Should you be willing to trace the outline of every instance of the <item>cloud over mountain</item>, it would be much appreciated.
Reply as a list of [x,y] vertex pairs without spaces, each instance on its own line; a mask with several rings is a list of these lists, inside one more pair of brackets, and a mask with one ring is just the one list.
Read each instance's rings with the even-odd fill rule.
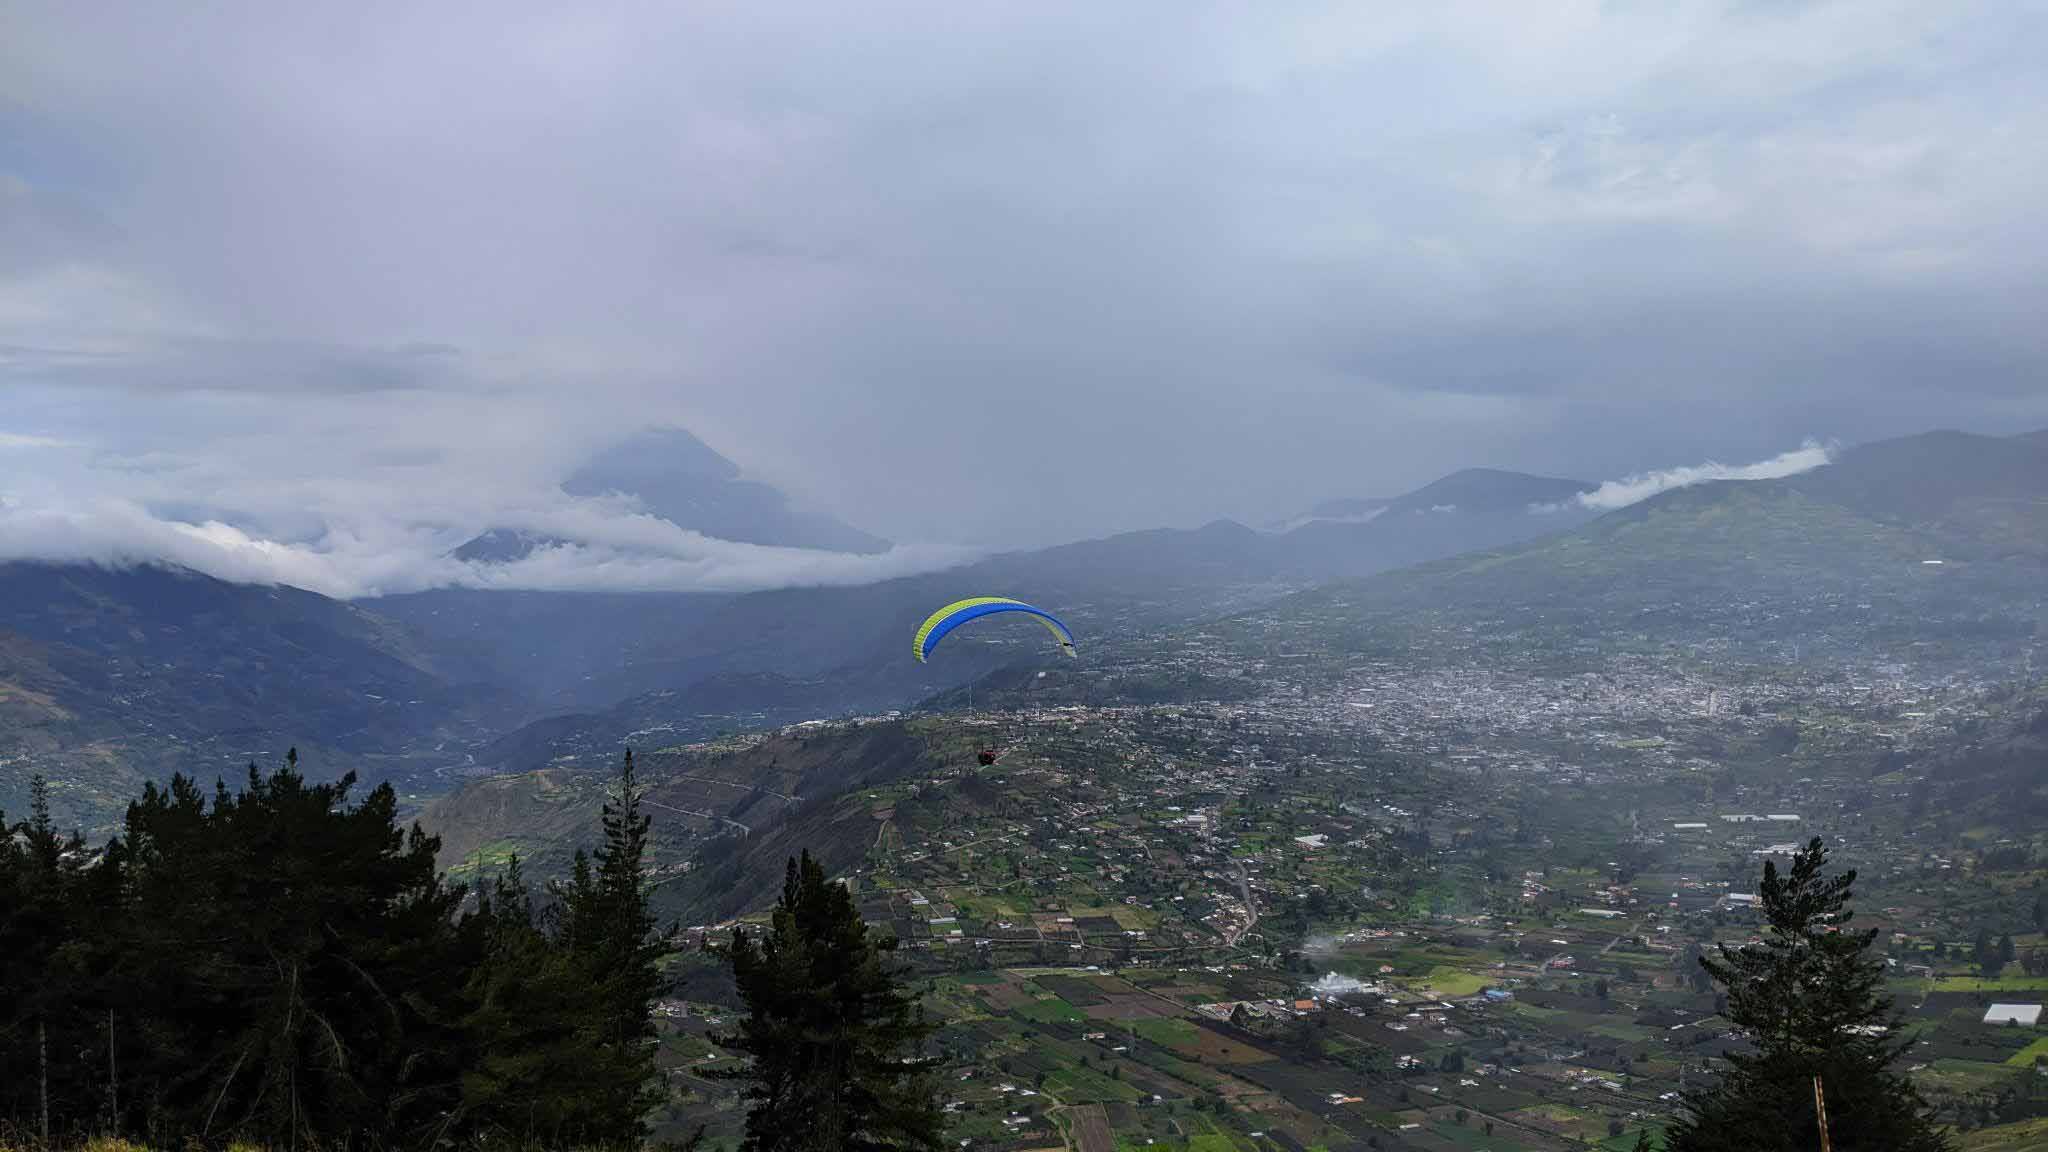
[[1627,506],[1668,490],[1711,481],[1777,479],[1805,472],[1830,462],[1831,448],[1809,438],[1801,447],[1752,464],[1731,466],[1710,461],[1699,465],[1650,471],[1604,482],[1595,489],[1575,495],[1574,500],[1580,507],[1605,511]]

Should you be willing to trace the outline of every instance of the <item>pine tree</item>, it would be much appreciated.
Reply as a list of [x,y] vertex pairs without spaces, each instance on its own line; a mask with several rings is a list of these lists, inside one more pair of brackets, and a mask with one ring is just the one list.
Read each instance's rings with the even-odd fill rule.
[[149,1040],[121,1071],[129,1127],[209,1140],[241,1138],[277,1145],[337,1138],[384,1144],[432,1140],[443,1128],[457,1092],[453,1009],[466,968],[451,917],[464,892],[444,885],[435,867],[436,840],[397,824],[395,792],[381,785],[354,806],[345,802],[354,779],[311,785],[289,763],[267,778],[253,768],[239,793],[217,784],[210,805],[192,781],[175,776],[166,791],[150,786],[129,811],[124,836],[108,867],[118,869],[118,930],[110,937],[105,984],[110,1007]]
[[1988,928],[1980,927],[1977,933],[1973,950],[1974,959],[1984,977],[1994,979],[2001,973],[2004,961]]
[[463,925],[478,938],[482,954],[464,988],[469,1006],[463,1025],[469,1048],[462,1083],[463,1123],[485,1140],[527,1147],[597,1143],[596,1134],[620,1127],[610,1110],[610,1064],[599,1047],[600,1032],[585,961],[546,930],[551,917],[537,908],[516,854],[501,875],[480,888],[478,909]]
[[601,808],[602,843],[593,857],[579,850],[573,862],[571,878],[562,890],[563,938],[576,959],[590,997],[588,1022],[594,1030],[593,1066],[604,1070],[593,1088],[594,1113],[590,1126],[577,1135],[586,1142],[636,1144],[643,1133],[645,1114],[660,1097],[655,1077],[653,1007],[663,988],[659,962],[666,949],[646,896],[646,859],[651,823],[630,749],[624,755],[615,791]]
[[1855,872],[1825,877],[1826,849],[1818,837],[1795,857],[1784,877],[1767,861],[1758,894],[1768,929],[1762,945],[1719,946],[1719,958],[1701,958],[1705,969],[1727,990],[1727,1016],[1750,1036],[1754,1052],[1730,1055],[1727,1072],[1713,1089],[1687,1095],[1686,1112],[1665,1136],[1670,1152],[1790,1152],[1817,1146],[1816,1079],[1822,1084],[1833,1147],[1886,1152],[1942,1152],[1951,1146],[1910,1080],[1889,1070],[1909,1041],[1891,1038],[1900,1021],[1883,989],[1883,964],[1868,953],[1877,931],[1850,931],[1848,904]]
[[396,793],[382,785],[350,804],[351,778],[315,785],[299,774],[296,753],[268,776],[253,766],[239,791],[178,776],[130,804],[123,832],[92,859],[79,837],[59,835],[46,785],[34,783],[28,820],[0,823],[0,1129],[68,1143],[92,1134],[148,1135],[153,1145],[292,1144],[379,1147],[512,1143],[530,1146],[638,1147],[653,1088],[652,998],[658,994],[661,946],[642,889],[649,826],[629,761],[603,818],[604,844],[581,859],[558,905],[536,905],[515,862],[479,895],[476,913],[455,918],[466,894],[437,873],[435,839],[398,823]]
[[788,862],[784,888],[768,928],[758,937],[736,930],[729,954],[735,979],[748,1013],[736,1032],[719,1038],[719,1043],[748,1057],[748,1066],[730,1076],[743,1082],[749,1109],[744,1147],[749,1152],[869,1152],[941,1148],[942,1116],[937,1106],[930,1062],[920,1050],[933,1029],[882,960],[895,939],[871,937],[844,885],[828,882],[822,868],[806,853]]
[[10,826],[0,818],[0,1119],[15,1118],[24,1131],[53,1137],[68,1132],[93,1119],[69,1105],[97,1091],[96,1072],[74,1057],[90,1028],[72,1007],[92,968],[82,961],[82,942],[95,919],[81,901],[87,890],[81,838],[59,834],[51,812],[47,781],[39,773],[30,779],[31,818]]

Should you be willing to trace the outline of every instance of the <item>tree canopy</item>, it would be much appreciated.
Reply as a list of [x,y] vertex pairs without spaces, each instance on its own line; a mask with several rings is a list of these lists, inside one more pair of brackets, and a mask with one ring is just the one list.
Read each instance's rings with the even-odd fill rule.
[[135,1135],[160,1146],[228,1143],[424,1146],[450,1140],[565,1140],[584,1146],[638,1144],[650,1095],[652,1009],[660,947],[641,890],[647,828],[629,760],[603,822],[604,843],[573,884],[536,902],[514,861],[465,912],[466,889],[437,872],[435,837],[398,825],[396,793],[384,784],[351,803],[354,777],[314,784],[299,772],[296,753],[269,775],[252,767],[238,790],[177,776],[131,803],[121,833],[96,852],[54,831],[38,787],[31,815],[0,836],[0,1123],[62,1139],[88,1133]]
[[1783,875],[1767,860],[1758,894],[1767,929],[1760,944],[1718,946],[1718,956],[1701,956],[1701,965],[1727,993],[1727,1016],[1748,1034],[1754,1051],[1729,1055],[1727,1069],[1715,1087],[1687,1095],[1686,1112],[1666,1135],[1670,1152],[1790,1152],[1818,1146],[1817,1082],[1834,1148],[1890,1152],[1942,1152],[1952,1146],[1909,1079],[1890,1070],[1908,1042],[1897,1037],[1899,1018],[1883,988],[1883,963],[1870,952],[1876,930],[1851,931],[1849,905],[1855,871],[1827,876],[1825,843],[1816,836],[1793,860]]
[[748,1152],[873,1152],[941,1148],[942,1115],[936,1104],[930,1061],[920,1049],[933,1030],[883,961],[895,938],[871,936],[844,885],[829,881],[808,853],[788,861],[783,892],[766,931],[735,931],[729,958],[748,1015],[719,1043],[747,1057],[746,1067],[735,1073],[749,1106],[745,1143]]

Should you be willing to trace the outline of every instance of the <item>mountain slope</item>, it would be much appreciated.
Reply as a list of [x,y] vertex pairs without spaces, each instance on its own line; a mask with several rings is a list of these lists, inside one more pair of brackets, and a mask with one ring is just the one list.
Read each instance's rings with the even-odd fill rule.
[[2048,559],[2048,433],[1996,438],[1951,431],[1939,431],[1851,448],[1830,465],[1784,481],[1787,486],[1887,524],[1916,526],[1938,540],[1943,551],[1965,559],[2022,558]]
[[[700,748],[661,748],[643,741],[636,750],[636,763],[655,822],[654,866],[658,872],[701,851],[704,868],[681,876],[668,875],[655,893],[664,914],[714,920],[773,899],[786,857],[807,849],[833,873],[858,863],[877,827],[864,811],[849,819],[860,790],[939,768],[945,763],[927,727],[913,720],[871,723],[807,726],[737,743]],[[441,839],[443,866],[497,865],[516,851],[537,877],[564,873],[575,847],[593,845],[611,761],[581,770],[550,768],[473,780],[428,805],[420,820]]]
[[122,569],[15,563],[0,565],[0,775],[0,804],[19,811],[31,772],[51,775],[61,807],[89,822],[107,817],[143,777],[159,777],[177,768],[230,773],[252,758],[271,762],[296,743],[318,771],[391,768],[457,733],[479,730],[512,714],[490,707],[501,691],[483,684],[490,672],[451,647],[433,645],[364,609],[294,589],[235,585],[187,571],[153,567]]
[[1509,548],[1461,556],[1305,594],[1256,616],[1297,640],[1325,634],[1359,645],[1456,631],[1476,639],[1531,645],[1642,634],[1742,641],[1807,636],[1848,645],[1885,636],[1906,644],[1965,632],[1987,638],[2027,635],[2043,621],[2048,572],[2037,546],[2048,526],[2048,442],[1936,433],[1857,448],[1818,470],[1781,480],[1709,483],[1665,492],[1566,533]]
[[[435,637],[481,645],[554,710],[582,710],[582,718],[552,717],[479,753],[479,763],[513,769],[537,766],[560,756],[610,755],[626,732],[665,725],[678,736],[697,737],[731,727],[908,706],[1010,666],[1035,667],[1052,658],[1035,626],[991,619],[949,641],[941,659],[923,665],[908,658],[908,638],[931,608],[969,594],[1003,594],[1052,607],[1083,635],[1083,657],[1101,642],[1160,632],[1280,597],[1308,586],[1563,531],[1593,517],[1585,509],[1532,510],[1588,488],[1581,482],[1470,469],[1380,504],[1388,513],[1369,522],[1317,522],[1277,536],[1221,520],[1190,530],[1150,530],[993,557],[952,570],[852,587],[778,589],[742,595],[434,592],[373,601],[374,608]],[[759,693],[746,702],[740,684]]]

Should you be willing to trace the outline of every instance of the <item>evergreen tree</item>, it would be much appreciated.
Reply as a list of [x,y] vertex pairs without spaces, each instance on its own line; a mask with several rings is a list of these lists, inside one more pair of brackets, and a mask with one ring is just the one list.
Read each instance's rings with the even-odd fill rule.
[[295,751],[269,776],[253,766],[239,791],[176,776],[130,805],[123,831],[92,859],[79,837],[58,834],[45,785],[35,782],[29,819],[0,825],[0,1129],[66,1143],[101,1134],[142,1135],[154,1146],[327,1145],[393,1148],[451,1143],[638,1147],[653,1091],[653,1022],[661,947],[642,891],[649,826],[629,761],[603,819],[604,845],[580,862],[559,903],[537,907],[516,861],[480,894],[476,913],[456,918],[466,893],[436,871],[437,840],[397,823],[395,792],[383,785],[351,804],[352,777],[317,785],[299,775]]
[[1687,1095],[1686,1112],[1665,1136],[1670,1152],[1792,1152],[1817,1146],[1815,1081],[1822,1085],[1833,1147],[1888,1152],[1941,1152],[1951,1146],[1911,1082],[1889,1069],[1909,1041],[1891,1038],[1900,1021],[1883,989],[1883,964],[1868,953],[1876,930],[1850,931],[1848,903],[1855,872],[1823,876],[1827,850],[1817,836],[1797,855],[1784,876],[1767,860],[1759,895],[1768,931],[1761,945],[1719,946],[1719,958],[1702,958],[1706,970],[1726,989],[1728,1017],[1751,1036],[1754,1052],[1730,1055],[1727,1072],[1713,1089]]
[[2017,955],[2013,939],[2009,933],[2001,936],[1998,941],[1998,953],[2001,965],[2012,963]]
[[744,1148],[749,1152],[869,1152],[940,1149],[942,1122],[928,1060],[920,1050],[933,1029],[882,960],[895,939],[871,937],[844,885],[829,882],[807,852],[787,864],[784,889],[769,926],[758,936],[736,930],[729,953],[736,983],[748,1013],[736,1032],[718,1038],[721,1044],[748,1057],[747,1066],[728,1077],[742,1082],[749,1107]]
[[1999,975],[2005,962],[2000,953],[1988,928],[1979,927],[1973,949],[1974,959],[1984,977],[1994,979]]
[[[551,915],[537,908],[516,855],[503,873],[480,891],[478,910],[464,925],[479,936],[483,955],[464,988],[469,1007],[463,1028],[471,1046],[462,1083],[463,1123],[483,1139],[526,1147],[588,1145],[627,1126],[606,1110],[613,1104],[607,1080],[613,1068],[600,1049],[596,1005],[585,962],[547,930]],[[637,1121],[638,1111],[629,1111],[623,1121]]]
[[562,890],[562,933],[590,996],[591,1066],[597,1073],[589,1092],[593,1107],[588,1126],[577,1134],[584,1142],[635,1144],[644,1132],[643,1116],[660,1098],[655,1076],[653,1007],[662,990],[659,962],[666,949],[646,897],[646,855],[652,818],[644,812],[644,788],[639,784],[631,750],[624,755],[615,791],[601,808],[603,842],[594,855],[576,853],[569,882]]
[[10,827],[0,815],[0,1106],[29,1132],[54,1136],[70,1131],[75,1118],[64,1105],[91,1087],[79,1085],[75,1061],[64,1058],[80,1043],[80,1017],[73,1009],[79,937],[87,919],[78,905],[83,879],[81,840],[58,834],[50,812],[47,783],[40,774],[31,778],[31,817]]
[[458,1090],[456,1003],[467,962],[451,917],[464,891],[444,885],[434,865],[438,842],[417,829],[399,830],[394,791],[381,785],[352,807],[345,802],[354,778],[312,785],[297,773],[295,756],[268,778],[252,767],[242,792],[218,784],[210,803],[191,780],[175,776],[166,790],[147,786],[101,865],[112,899],[98,998],[136,1040],[121,1065],[121,1129],[206,1141],[241,1139],[275,1145],[339,1138],[382,1144],[431,1140],[443,1131]]

